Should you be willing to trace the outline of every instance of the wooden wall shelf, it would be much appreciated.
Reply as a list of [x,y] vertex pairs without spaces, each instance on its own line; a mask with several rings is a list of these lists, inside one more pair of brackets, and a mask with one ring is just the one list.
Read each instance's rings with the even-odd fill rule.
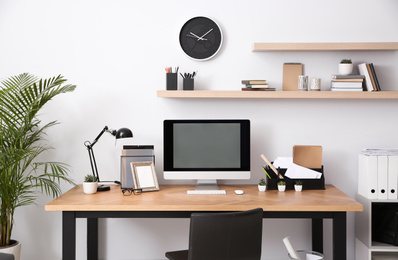
[[389,51],[387,50],[393,51],[398,50],[398,42],[349,42],[345,43],[339,42],[334,43],[254,43],[252,51],[256,52],[275,51]]
[[157,97],[174,98],[253,98],[276,99],[398,99],[398,91],[389,91],[369,92],[365,91],[361,92],[343,92],[321,91],[238,91],[211,91],[207,90],[185,91],[178,91],[157,90]]

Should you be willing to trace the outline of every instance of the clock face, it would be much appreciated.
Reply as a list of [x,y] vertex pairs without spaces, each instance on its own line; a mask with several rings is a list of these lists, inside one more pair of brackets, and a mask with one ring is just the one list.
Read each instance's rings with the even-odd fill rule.
[[221,29],[214,21],[208,18],[204,17],[194,17],[186,22],[183,26],[180,32],[179,39],[182,50],[191,58],[195,60],[200,60],[200,61],[209,59],[215,56],[221,47],[223,38]]

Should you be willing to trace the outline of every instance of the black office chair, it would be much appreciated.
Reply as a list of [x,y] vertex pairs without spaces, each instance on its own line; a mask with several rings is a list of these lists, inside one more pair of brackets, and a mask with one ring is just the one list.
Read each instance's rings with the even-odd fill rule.
[[166,252],[165,256],[170,260],[259,260],[261,257],[262,233],[262,222],[263,210],[260,208],[241,212],[223,213],[195,213],[191,214],[189,244],[189,249],[180,251]]

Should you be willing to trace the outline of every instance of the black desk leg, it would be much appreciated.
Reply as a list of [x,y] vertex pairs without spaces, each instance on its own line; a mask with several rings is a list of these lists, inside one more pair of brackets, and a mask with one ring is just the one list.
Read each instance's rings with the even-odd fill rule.
[[321,253],[323,253],[323,219],[312,219],[312,250]]
[[98,258],[98,218],[88,218],[87,221],[87,259],[90,260],[97,260]]
[[75,260],[76,258],[76,219],[75,212],[67,211],[63,211],[62,220],[62,259],[65,260]]
[[336,212],[334,213],[333,222],[333,259],[338,260],[346,260],[347,256],[347,251],[346,226],[346,212]]

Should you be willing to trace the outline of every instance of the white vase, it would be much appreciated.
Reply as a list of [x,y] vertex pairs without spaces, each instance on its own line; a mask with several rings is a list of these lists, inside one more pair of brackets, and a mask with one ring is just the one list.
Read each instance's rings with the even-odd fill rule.
[[83,190],[85,194],[95,194],[97,192],[98,182],[83,182]]
[[266,190],[266,186],[264,185],[258,185],[258,187],[259,191],[265,192],[264,191]]
[[353,64],[340,63],[339,66],[339,74],[342,75],[348,75],[352,73],[353,69]]
[[15,243],[12,244],[12,245],[4,247],[0,247],[0,253],[3,253],[10,254],[14,255],[15,260],[20,260],[21,245],[18,241],[12,240],[10,241]]
[[302,185],[294,185],[295,191],[301,192],[302,190]]
[[278,185],[278,191],[285,191],[286,187],[286,185]]

